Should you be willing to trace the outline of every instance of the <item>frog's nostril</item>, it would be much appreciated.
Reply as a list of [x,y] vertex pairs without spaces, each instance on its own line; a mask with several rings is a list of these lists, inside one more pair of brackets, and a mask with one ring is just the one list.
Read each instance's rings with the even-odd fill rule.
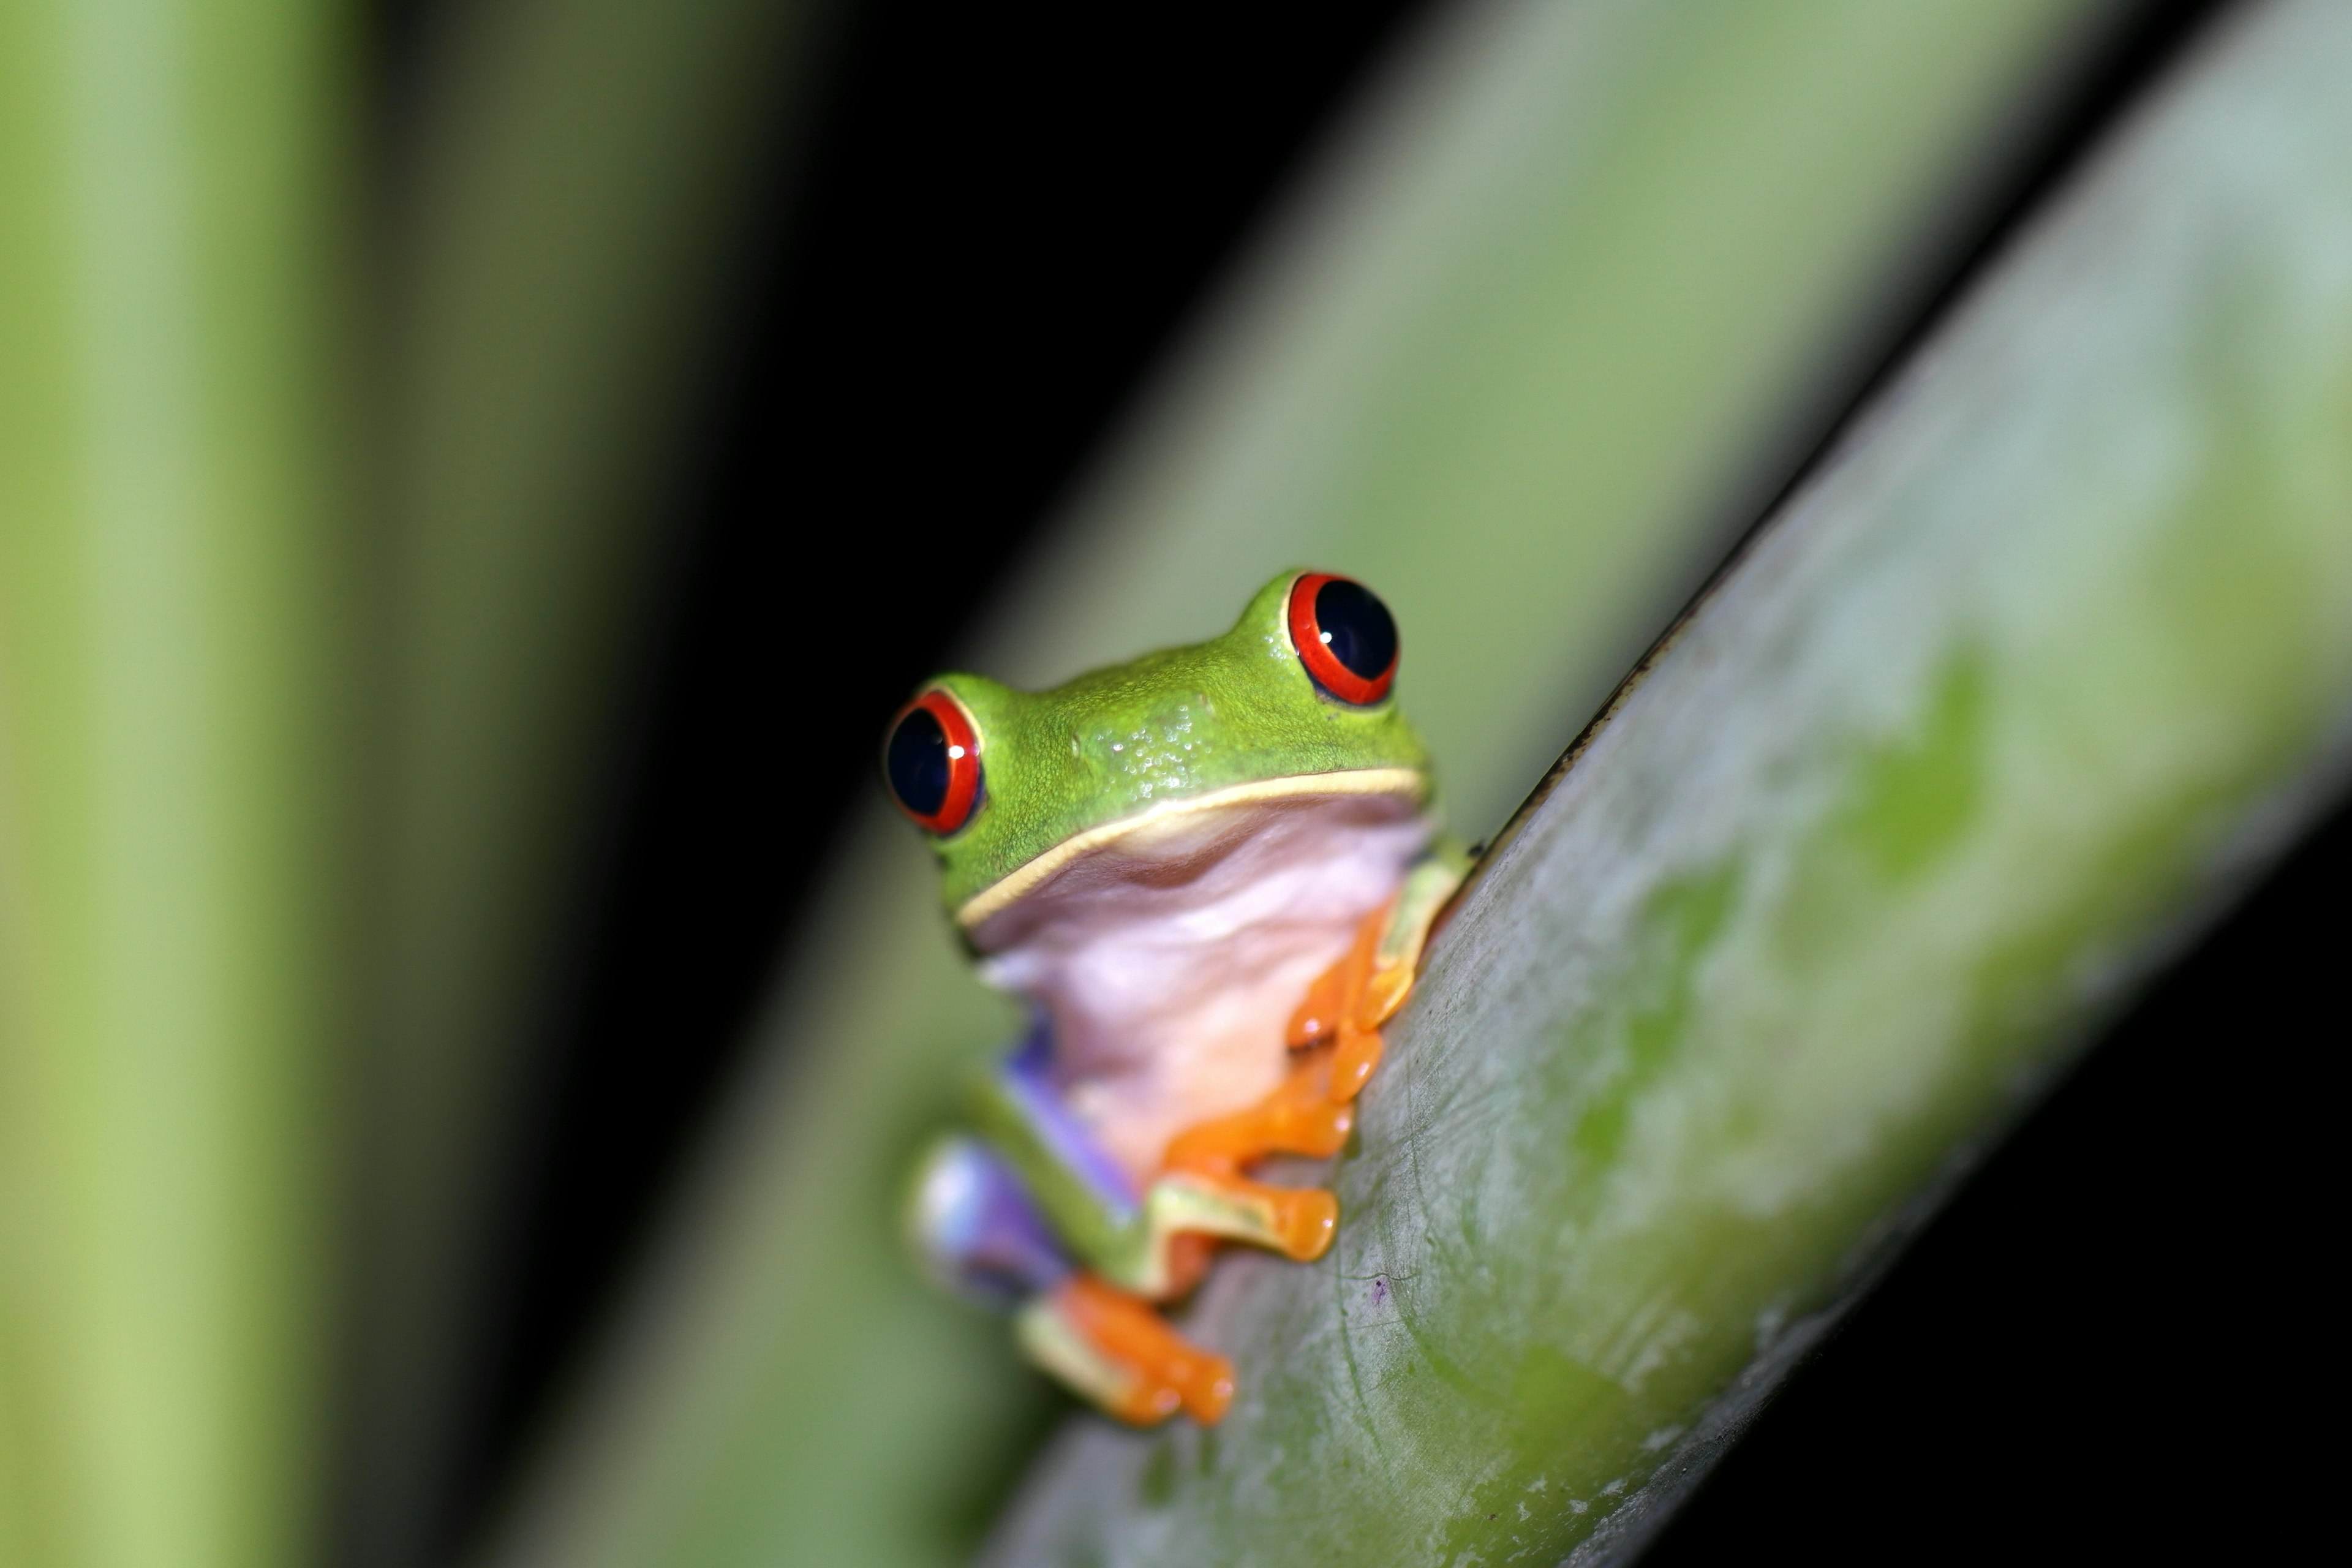
[[936,689],[922,694],[898,715],[888,734],[883,761],[886,782],[895,800],[910,817],[937,834],[952,833],[969,818],[979,794],[980,766],[976,731],[961,704],[947,691]]
[[1293,584],[1288,607],[1289,630],[1303,664],[1318,685],[1335,698],[1359,706],[1375,703],[1386,696],[1393,681],[1400,653],[1399,637],[1392,616],[1379,597],[1353,580],[1328,574],[1306,574]]

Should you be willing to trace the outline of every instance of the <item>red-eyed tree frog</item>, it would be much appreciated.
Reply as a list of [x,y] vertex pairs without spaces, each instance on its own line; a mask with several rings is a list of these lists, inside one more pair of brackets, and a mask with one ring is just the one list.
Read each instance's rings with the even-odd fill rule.
[[1012,1309],[1017,1340],[1032,1360],[1111,1415],[1142,1425],[1182,1411],[1212,1424],[1234,1396],[1231,1362],[1182,1338],[1156,1310],[1196,1287],[1220,1242],[1251,1243],[1303,1262],[1328,1249],[1339,1216],[1332,1193],[1253,1181],[1250,1164],[1268,1155],[1333,1156],[1351,1131],[1354,1100],[1380,1061],[1381,1026],[1406,999],[1431,926],[1467,870],[1466,856],[1438,830],[1429,756],[1391,697],[1401,647],[1391,612],[1361,584],[1325,573],[1288,572],[1261,589],[1229,632],[1027,694],[967,673],[932,679],[894,721],[885,743],[884,775],[897,804],[929,834],[941,866],[944,902],[989,984],[1028,999],[1034,1021],[1025,1040],[972,1087],[970,1132],[943,1137],[919,1163],[909,1206],[910,1232],[929,1270],[955,1289]]

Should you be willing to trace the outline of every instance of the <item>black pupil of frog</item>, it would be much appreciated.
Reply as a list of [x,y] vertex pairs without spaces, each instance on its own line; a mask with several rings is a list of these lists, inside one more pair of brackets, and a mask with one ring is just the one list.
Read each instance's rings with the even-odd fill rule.
[[927,709],[917,708],[907,713],[891,733],[887,749],[886,766],[888,785],[904,806],[918,816],[935,816],[946,801],[950,783],[950,763],[947,735],[939,719]]
[[1363,679],[1375,679],[1387,670],[1397,654],[1398,637],[1394,621],[1381,601],[1360,584],[1337,577],[1317,589],[1314,605],[1314,620],[1330,654],[1347,669]]

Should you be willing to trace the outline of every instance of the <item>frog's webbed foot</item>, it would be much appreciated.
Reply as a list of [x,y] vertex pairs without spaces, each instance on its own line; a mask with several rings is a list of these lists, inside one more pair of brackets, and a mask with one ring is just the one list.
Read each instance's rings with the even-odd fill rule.
[[1025,1303],[1016,1318],[1016,1332],[1025,1351],[1036,1362],[1114,1416],[1137,1426],[1152,1425],[1182,1409],[1202,1425],[1215,1424],[1224,1413],[1234,1393],[1232,1364],[1225,1358],[1190,1343],[1145,1302],[1090,1274],[1077,1273]]
[[[1198,1124],[1172,1140],[1150,1191],[1154,1229],[1171,1242],[1209,1236],[1267,1247],[1295,1260],[1310,1261],[1327,1251],[1336,1229],[1337,1201],[1328,1190],[1284,1188],[1249,1180],[1240,1173],[1244,1165],[1265,1155],[1282,1153],[1324,1158],[1339,1152],[1352,1126],[1352,1110],[1329,1100],[1326,1053],[1318,1053],[1297,1066],[1283,1085],[1255,1107]],[[1168,1271],[1171,1295],[1186,1289],[1207,1262],[1205,1250],[1197,1248],[1198,1260],[1190,1269],[1174,1258]]]
[[1462,878],[1461,866],[1450,857],[1433,856],[1417,865],[1396,897],[1364,919],[1348,952],[1315,981],[1289,1022],[1286,1042],[1299,1056],[1283,1084],[1254,1107],[1189,1128],[1171,1142],[1162,1162],[1167,1170],[1230,1176],[1255,1160],[1279,1153],[1325,1158],[1339,1152],[1353,1126],[1353,1102],[1381,1058],[1381,1029],[1409,998],[1425,941],[1437,914]]
[[1326,1159],[1341,1150],[1353,1125],[1353,1099],[1379,1056],[1378,1023],[1367,1026],[1366,987],[1393,904],[1368,916],[1348,954],[1316,982],[1290,1025],[1289,1044],[1299,1053],[1283,1083],[1255,1106],[1190,1127],[1171,1140],[1163,1156],[1163,1170],[1217,1182],[1234,1180],[1244,1166],[1266,1156],[1287,1154]]
[[[1206,1235],[1263,1246],[1302,1262],[1321,1257],[1336,1233],[1337,1198],[1327,1190],[1282,1188],[1250,1181],[1240,1173],[1252,1162],[1278,1153],[1326,1158],[1339,1152],[1354,1125],[1353,1102],[1381,1058],[1381,1028],[1409,997],[1424,943],[1436,916],[1462,879],[1461,858],[1438,853],[1417,864],[1395,899],[1365,919],[1348,953],[1315,982],[1290,1023],[1286,1041],[1299,1055],[1285,1081],[1263,1100],[1244,1110],[1198,1124],[1171,1140],[1151,1189],[1153,1231],[1160,1236]],[[1172,1258],[1163,1271],[1169,1294],[1181,1293],[1197,1271]]]

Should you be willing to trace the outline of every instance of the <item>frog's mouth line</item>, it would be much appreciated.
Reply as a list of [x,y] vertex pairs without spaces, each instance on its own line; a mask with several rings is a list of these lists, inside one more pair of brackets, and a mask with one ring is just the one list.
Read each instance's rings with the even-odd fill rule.
[[1319,795],[1405,795],[1419,801],[1427,792],[1427,775],[1418,769],[1376,768],[1289,776],[1237,784],[1197,796],[1161,803],[1138,815],[1077,834],[1014,869],[966,901],[956,912],[957,923],[968,932],[1005,909],[1076,860],[1118,839],[1179,816],[1269,800]]

